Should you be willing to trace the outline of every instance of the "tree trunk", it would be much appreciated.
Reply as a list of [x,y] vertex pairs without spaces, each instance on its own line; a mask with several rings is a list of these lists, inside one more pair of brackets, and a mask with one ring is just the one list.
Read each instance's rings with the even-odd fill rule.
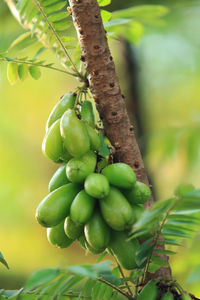
[[[117,161],[129,164],[135,172],[138,180],[143,182],[149,186],[149,183],[139,148],[135,136],[133,127],[130,122],[127,112],[124,97],[121,92],[118,79],[116,74],[115,67],[108,45],[107,40],[106,33],[104,29],[97,0],[69,0],[74,25],[77,31],[78,36],[82,52],[81,60],[85,62],[85,67],[88,75],[89,87],[95,100],[97,108],[104,125],[106,135],[109,139],[116,150],[115,157]],[[160,276],[168,279],[171,275],[171,268],[162,268],[152,277]],[[146,208],[150,207],[153,202],[152,196],[147,203]],[[165,260],[169,260],[166,256]]]

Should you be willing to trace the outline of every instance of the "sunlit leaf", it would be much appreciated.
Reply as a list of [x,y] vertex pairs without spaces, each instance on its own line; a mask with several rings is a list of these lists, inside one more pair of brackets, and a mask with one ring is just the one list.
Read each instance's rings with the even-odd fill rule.
[[110,20],[112,17],[112,13],[109,12],[105,10],[101,10],[101,16],[103,23],[110,21]]
[[10,62],[9,64],[8,62],[7,69],[7,77],[11,85],[15,84],[18,78],[18,65],[16,63],[12,62]]
[[111,2],[111,0],[97,0],[100,7],[101,6],[106,6],[110,4]]
[[29,68],[29,72],[32,77],[36,80],[38,80],[41,76],[41,72],[39,67],[35,66],[30,66]]
[[28,66],[25,64],[20,64],[18,67],[18,73],[20,80],[24,81],[27,77],[28,75]]
[[0,251],[0,261],[8,270],[9,268],[9,267],[2,253]]
[[152,256],[151,258],[152,262],[156,264],[164,267],[168,267],[169,266],[168,262],[167,262],[163,259],[160,257],[156,256]]

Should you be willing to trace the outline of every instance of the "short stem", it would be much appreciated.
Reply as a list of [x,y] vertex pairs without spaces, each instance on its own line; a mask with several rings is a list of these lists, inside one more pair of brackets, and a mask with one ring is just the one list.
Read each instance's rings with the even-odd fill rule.
[[133,300],[132,296],[130,296],[130,295],[126,293],[122,290],[116,286],[105,280],[101,278],[100,278],[97,280],[109,286],[115,290],[119,293],[121,294],[130,300]]

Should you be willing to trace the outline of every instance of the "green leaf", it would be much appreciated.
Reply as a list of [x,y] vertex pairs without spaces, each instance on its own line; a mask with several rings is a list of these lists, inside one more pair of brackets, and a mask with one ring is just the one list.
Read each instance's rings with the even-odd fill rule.
[[41,72],[39,67],[35,66],[30,66],[29,68],[29,72],[33,79],[34,78],[36,80],[38,80],[41,76]]
[[61,39],[63,43],[68,43],[74,41],[75,39],[76,38],[72,37],[67,36],[69,37],[66,36],[64,37],[61,38]]
[[54,28],[59,31],[62,31],[68,29],[72,24],[73,23],[69,20],[62,20],[60,21],[54,22],[53,25],[54,23]]
[[181,244],[177,242],[177,241],[173,239],[165,238],[164,241],[158,241],[158,244],[164,244],[168,245],[181,246]]
[[136,254],[136,262],[138,266],[142,268],[143,267],[144,267],[146,263],[148,258],[152,253],[155,246],[155,244],[149,245],[149,242],[143,242],[145,243],[141,244],[139,249]]
[[98,264],[108,253],[106,251],[104,252],[100,255],[96,261]]
[[49,5],[44,7],[44,10],[47,15],[54,12],[58,10],[60,10],[66,6],[66,2],[64,1],[59,1],[51,5]]
[[99,155],[103,156],[104,157],[108,156],[109,154],[110,156],[110,151],[107,144],[105,142],[104,136],[101,130],[99,132],[100,142],[100,146]]
[[28,74],[28,66],[25,64],[20,64],[18,67],[18,75],[21,81],[23,81],[27,78]]
[[10,62],[9,64],[8,62],[7,71],[7,77],[11,85],[15,84],[18,78],[18,65],[16,63],[12,62]]
[[110,4],[111,2],[111,0],[97,0],[99,6],[106,6]]
[[25,285],[25,289],[30,290],[31,290],[54,279],[58,276],[60,272],[59,269],[55,268],[47,268],[49,269],[45,269],[39,270],[35,272],[30,276]]
[[99,281],[95,282],[93,288],[92,293],[91,297],[92,295],[92,300],[96,300],[97,298],[98,293],[101,285],[101,282],[97,282]]
[[115,19],[110,21],[109,21],[105,23],[104,22],[104,26],[105,28],[110,27],[122,25],[126,24],[132,21],[129,19]]
[[161,254],[169,255],[173,255],[178,253],[170,250],[160,249],[156,249],[153,251]]
[[191,235],[186,234],[184,231],[172,229],[165,229],[165,227],[162,231],[162,235],[169,236],[175,236],[183,238],[191,238]]
[[92,270],[91,267],[92,266],[80,266],[76,265],[78,266],[72,266],[67,268],[67,270],[71,271],[73,273],[84,277],[88,277],[94,279],[96,279],[98,275],[96,270]]
[[49,21],[54,22],[59,21],[63,19],[66,19],[68,17],[68,13],[66,12],[57,12],[53,14],[48,17]]
[[101,16],[103,23],[110,21],[112,17],[112,13],[109,12],[105,10],[101,10]]
[[30,31],[22,34],[13,41],[8,50],[12,50],[16,52],[16,51],[20,51],[25,49],[30,46],[31,46],[37,42],[37,38],[32,36]]
[[151,258],[152,262],[156,264],[164,267],[168,267],[169,266],[168,262],[167,262],[163,259],[160,257],[156,256],[152,256]]
[[0,261],[8,270],[9,268],[9,267],[2,253],[0,251]]
[[148,268],[148,272],[152,273],[153,275],[159,268],[160,270],[160,265],[158,264],[150,263]]
[[102,299],[106,300],[110,300],[111,298],[112,292],[113,294],[113,289],[111,287],[107,286],[106,285],[106,289],[104,294],[104,298]]
[[128,26],[125,27],[123,31],[123,37],[128,41],[133,44],[137,44],[143,35],[144,33],[144,28],[142,24],[140,22],[136,21],[133,21],[129,23]]
[[46,50],[47,50],[45,47],[41,47],[37,52],[34,57],[34,59],[38,59],[41,54]]
[[90,279],[88,279],[85,284],[83,288],[83,296],[86,298],[91,296],[92,290],[94,284],[94,280]]
[[129,18],[150,19],[159,18],[165,16],[169,11],[169,9],[167,7],[159,5],[142,5],[140,6],[133,6],[127,9],[120,10],[113,12],[113,19],[120,18]]

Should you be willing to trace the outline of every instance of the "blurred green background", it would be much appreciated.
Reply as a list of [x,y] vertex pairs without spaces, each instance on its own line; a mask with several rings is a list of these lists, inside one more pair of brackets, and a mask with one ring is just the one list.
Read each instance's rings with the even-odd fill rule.
[[[152,180],[157,200],[161,200],[171,197],[176,186],[182,182],[192,183],[199,189],[200,175],[200,55],[199,47],[200,9],[199,1],[149,1],[141,1],[128,1],[124,4],[119,1],[114,1],[110,9],[120,8],[124,5],[159,3],[165,4],[170,8],[170,12],[165,18],[165,25],[146,25],[144,35],[139,43],[131,48],[138,65],[138,94],[140,106],[140,119],[142,123],[142,133],[139,137],[139,143],[144,146],[145,158],[145,163]],[[41,147],[46,121],[52,108],[63,94],[76,88],[78,83],[67,75],[49,70],[42,70],[42,77],[37,82],[30,78],[13,86],[9,85],[6,75],[6,63],[1,63],[0,68],[0,198],[0,248],[9,264],[9,271],[0,265],[0,288],[12,289],[21,287],[29,274],[38,268],[59,266],[93,262],[98,258],[91,254],[87,256],[77,243],[65,250],[54,248],[47,242],[45,230],[35,220],[35,210],[40,201],[47,193],[48,182],[56,169],[56,165],[42,155]],[[174,277],[188,290],[200,297],[199,285],[198,281],[191,284],[185,282],[190,273],[200,262],[199,250],[200,246],[200,235],[197,233],[193,240],[186,243],[179,249],[179,253],[170,259]],[[11,41],[24,31],[10,13],[6,5],[1,0],[0,5],[0,52],[7,49]],[[130,79],[123,47],[117,42],[111,42],[111,48],[117,65],[118,75],[129,106],[132,102],[130,87],[127,83]],[[44,55],[50,62],[54,61],[54,57],[49,53]]]

